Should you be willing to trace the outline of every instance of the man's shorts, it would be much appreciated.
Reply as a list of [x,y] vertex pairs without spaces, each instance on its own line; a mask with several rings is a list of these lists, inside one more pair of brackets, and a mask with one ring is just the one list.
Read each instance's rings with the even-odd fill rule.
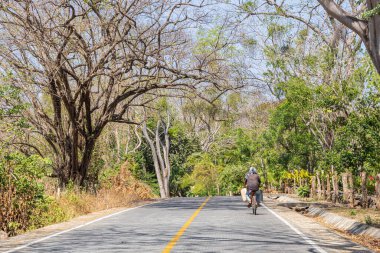
[[[257,203],[263,202],[262,201],[263,199],[262,192],[263,191],[259,190],[255,192],[256,199]],[[247,190],[247,199],[250,199],[250,193],[253,191],[251,190]]]

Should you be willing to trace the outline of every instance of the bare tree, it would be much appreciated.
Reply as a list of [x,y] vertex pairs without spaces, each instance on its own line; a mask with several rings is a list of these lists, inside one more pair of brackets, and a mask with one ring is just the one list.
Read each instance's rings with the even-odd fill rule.
[[338,2],[331,0],[318,0],[318,1],[330,16],[342,23],[342,24],[356,33],[362,40],[376,68],[378,73],[380,74],[380,5],[380,0],[365,0],[366,9],[373,12],[368,15],[368,20],[363,19],[358,15],[363,14],[364,8],[360,8],[361,12],[350,12],[344,9],[345,5],[353,6],[355,1],[338,1]]
[[[326,62],[330,66],[322,73],[314,73],[306,68],[297,66],[289,66],[286,70],[288,75],[302,77],[306,75],[314,77],[313,81],[317,84],[321,82],[329,83],[347,78],[352,74],[355,67],[355,61],[360,57],[358,53],[361,47],[361,40],[354,32],[350,32],[348,28],[341,24],[324,12],[320,6],[315,2],[309,1],[285,1],[263,0],[258,4],[251,7],[244,5],[238,5],[238,10],[243,11],[244,17],[252,17],[255,22],[269,22],[268,26],[270,31],[268,31],[269,36],[264,36],[264,50],[268,46],[277,48],[275,54],[280,58],[294,58],[301,61],[310,55],[316,54],[320,55],[324,51],[328,50],[331,54],[331,62]],[[353,13],[363,13],[363,6],[357,1],[350,1],[350,8]],[[297,48],[298,53],[296,54],[290,50],[292,46]],[[285,73],[275,72],[275,76],[283,77]],[[262,17],[273,17],[269,20]],[[249,23],[253,19],[248,19]],[[300,43],[303,39],[305,43]],[[269,89],[273,90],[273,86]]]
[[151,151],[156,175],[159,186],[161,198],[166,198],[170,197],[170,187],[169,187],[171,171],[171,167],[169,157],[170,146],[169,133],[170,126],[171,120],[171,113],[169,109],[165,109],[163,113],[159,113],[154,126],[150,128],[147,125],[146,119],[142,124],[142,129],[143,135],[149,145]]
[[111,122],[132,123],[129,116],[133,107],[143,107],[149,100],[138,99],[144,94],[148,94],[160,89],[196,89],[199,85],[212,84],[218,86],[217,77],[205,68],[218,59],[203,57],[192,57],[188,29],[193,27],[195,21],[203,17],[201,12],[192,12],[191,8],[202,7],[202,2],[197,1],[197,6],[189,0],[168,1],[160,0],[113,1],[49,0],[36,0],[32,1],[1,1],[0,6],[0,70],[7,81],[21,90],[21,98],[31,105],[24,113],[32,126],[31,134],[36,142],[42,137],[49,148],[45,153],[54,159],[54,171],[63,186],[71,180],[80,185],[85,182],[96,141],[106,125]]
[[[349,0],[342,0],[338,1],[332,0],[319,0],[314,2],[320,4],[327,13],[328,17],[324,19],[317,18],[320,14],[320,8],[311,1],[286,1],[264,0],[263,4],[251,5],[243,5],[243,9],[251,15],[270,16],[279,16],[294,20],[305,25],[311,30],[323,41],[331,47],[336,48],[338,40],[344,35],[344,29],[349,29],[359,36],[361,40],[364,44],[371,58],[378,73],[380,73],[380,0],[353,1]],[[276,8],[273,10],[261,10],[266,5]],[[320,23],[327,23],[325,29],[320,27]],[[352,38],[344,38],[350,43],[354,41]],[[335,20],[339,21],[342,24],[337,24]],[[330,34],[326,34],[326,29]],[[357,50],[360,48],[356,46]]]
[[[208,151],[212,143],[215,141],[216,137],[222,126],[223,117],[222,112],[222,104],[220,100],[214,102],[214,104],[211,104],[204,100],[200,99],[192,98],[194,99],[188,99],[184,105],[180,108],[182,109],[181,113],[183,120],[190,129],[192,134],[193,134],[199,139],[202,151]],[[218,117],[220,118],[218,121]]]

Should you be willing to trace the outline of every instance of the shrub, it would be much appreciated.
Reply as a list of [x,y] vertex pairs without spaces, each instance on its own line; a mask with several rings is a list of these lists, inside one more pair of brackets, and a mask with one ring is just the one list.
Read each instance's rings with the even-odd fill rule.
[[43,216],[34,214],[38,209],[41,212],[50,208],[44,206],[50,203],[44,195],[44,186],[40,182],[49,163],[49,161],[35,155],[28,156],[18,153],[13,153],[0,157],[0,229],[6,232],[10,235],[14,235],[21,231],[27,230],[31,227],[39,227],[44,225],[44,222],[36,221]]
[[188,188],[191,190],[186,194],[189,196],[207,196],[216,195],[220,194],[220,187],[218,179],[221,171],[221,168],[213,163],[211,156],[207,154],[196,153],[188,158],[186,165],[192,167],[193,169],[191,173],[185,175],[182,179],[182,188]]
[[[239,195],[240,191],[243,186],[244,178],[247,171],[248,166],[240,165],[226,165],[221,172],[218,179],[220,183],[221,193],[221,195],[227,195],[231,192],[234,194]],[[261,177],[262,181],[263,183],[263,179]]]
[[308,186],[302,186],[298,188],[297,191],[298,196],[305,198],[305,197],[309,197],[310,195],[310,190]]
[[68,220],[70,218],[65,211],[53,197],[49,196],[45,196],[37,201],[36,200],[35,207],[30,216],[30,220],[28,230],[36,229],[42,227],[52,224]]
[[365,215],[365,224],[370,225],[374,224],[373,223],[373,221],[371,217],[372,216],[367,215],[366,217]]

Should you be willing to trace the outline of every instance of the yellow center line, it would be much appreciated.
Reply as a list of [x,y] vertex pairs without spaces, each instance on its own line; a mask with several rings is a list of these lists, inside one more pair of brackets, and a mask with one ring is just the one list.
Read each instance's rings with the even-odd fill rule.
[[209,196],[201,205],[193,214],[181,228],[174,237],[170,241],[162,252],[163,253],[169,253],[186,230],[190,225],[202,209],[206,204],[210,198]]

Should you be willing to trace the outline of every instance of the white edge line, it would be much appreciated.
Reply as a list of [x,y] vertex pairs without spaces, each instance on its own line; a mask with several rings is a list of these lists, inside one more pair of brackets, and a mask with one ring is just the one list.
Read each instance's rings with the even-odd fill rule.
[[86,223],[60,232],[56,233],[50,235],[36,240],[15,248],[9,250],[2,253],[9,253],[26,248],[32,245],[46,240],[60,235],[77,229],[84,227],[96,222],[121,214],[125,212],[132,211],[132,210],[146,206],[157,203],[158,202],[153,202],[155,203],[150,203],[135,207],[126,209],[115,213],[104,216]]
[[296,228],[292,225],[289,222],[279,215],[262,203],[260,204],[264,207],[275,216],[284,223],[288,226],[295,232],[299,235],[301,236],[301,238],[309,244],[320,253],[327,253],[326,251],[321,248],[313,241],[303,233]]

